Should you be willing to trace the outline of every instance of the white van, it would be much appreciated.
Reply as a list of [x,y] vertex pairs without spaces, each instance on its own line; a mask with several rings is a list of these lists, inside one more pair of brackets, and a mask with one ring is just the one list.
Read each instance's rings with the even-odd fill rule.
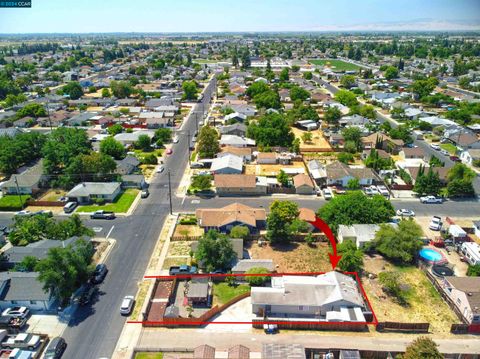
[[69,213],[73,212],[78,205],[78,203],[76,202],[70,201],[72,202],[68,202],[64,207],[64,211],[65,213]]

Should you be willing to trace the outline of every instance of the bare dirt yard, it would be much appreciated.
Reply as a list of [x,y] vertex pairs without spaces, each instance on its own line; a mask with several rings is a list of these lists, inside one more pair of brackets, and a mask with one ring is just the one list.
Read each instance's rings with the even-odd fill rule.
[[430,326],[429,331],[434,334],[449,335],[451,324],[461,322],[437,292],[424,273],[419,268],[411,266],[407,267],[398,267],[386,261],[379,255],[371,257],[366,256],[364,262],[364,270],[377,275],[381,272],[390,271],[399,272],[401,276],[400,280],[407,293],[406,297],[408,304],[403,306],[395,302],[393,298],[384,293],[378,278],[374,279],[362,278],[363,285],[368,298],[379,321],[386,321],[412,323],[418,323],[429,322]]
[[302,272],[325,272],[331,270],[328,254],[330,249],[327,243],[317,243],[311,246],[304,243],[296,243],[284,244],[272,246],[268,244],[260,247],[257,242],[251,242],[246,244],[250,256],[254,259],[272,259],[275,265],[277,266],[276,271],[281,273]]
[[300,161],[294,161],[290,165],[276,164],[264,164],[256,165],[254,164],[245,166],[245,174],[251,174],[259,176],[275,176],[283,169],[301,169],[300,173],[307,173],[304,163]]
[[[316,152],[329,151],[332,149],[330,144],[323,135],[323,131],[319,129],[311,131],[304,131],[298,128],[292,127],[292,132],[294,133],[295,137],[300,139],[300,150],[301,152],[305,151],[312,152],[312,151]],[[307,132],[310,132],[312,135],[312,140],[306,143],[302,139],[302,135]]]

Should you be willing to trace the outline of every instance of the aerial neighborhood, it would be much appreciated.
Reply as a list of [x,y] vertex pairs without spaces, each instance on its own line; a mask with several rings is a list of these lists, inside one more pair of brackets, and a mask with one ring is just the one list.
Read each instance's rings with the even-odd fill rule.
[[[480,43],[478,34],[320,34],[312,35],[256,34],[112,35],[34,37],[28,41],[19,35],[0,36],[0,358],[126,358],[477,358],[480,352],[480,206]],[[391,344],[368,346],[363,339],[371,342],[392,340]],[[417,350],[433,351],[420,357]]]

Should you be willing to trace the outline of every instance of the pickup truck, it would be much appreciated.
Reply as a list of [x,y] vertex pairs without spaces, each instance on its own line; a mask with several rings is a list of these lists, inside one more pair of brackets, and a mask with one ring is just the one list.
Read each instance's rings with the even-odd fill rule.
[[433,216],[431,220],[429,225],[429,229],[436,231],[440,231],[442,227],[442,222],[441,217],[437,216]]
[[2,342],[2,346],[6,348],[22,348],[31,350],[36,348],[40,343],[40,336],[29,333],[21,333],[14,336],[8,336],[7,339]]
[[423,196],[425,197],[420,197],[420,202],[423,203],[442,203],[443,201],[444,200],[440,197],[430,196]]
[[101,210],[98,210],[91,214],[90,217],[92,219],[115,219],[115,213],[113,212]]
[[183,265],[179,266],[173,266],[169,268],[169,275],[173,276],[174,275],[184,275],[193,274],[197,273],[197,267],[193,266]]

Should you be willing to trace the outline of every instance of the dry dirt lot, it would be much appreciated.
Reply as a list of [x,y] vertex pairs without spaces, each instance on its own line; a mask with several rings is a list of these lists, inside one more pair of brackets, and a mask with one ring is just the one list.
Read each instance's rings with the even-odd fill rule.
[[301,168],[303,171],[303,173],[307,173],[304,163],[300,161],[296,161],[289,165],[277,164],[266,164],[256,165],[254,164],[245,166],[245,174],[251,174],[259,176],[265,176],[274,177],[279,173],[281,169],[290,168]]
[[294,243],[272,246],[268,244],[260,247],[256,241],[249,244],[247,242],[247,248],[250,255],[253,259],[272,259],[277,267],[275,271],[284,273],[299,272],[323,272],[331,270],[328,254],[329,250],[329,246],[325,243],[317,243],[313,246],[309,246],[305,243]]
[[307,143],[303,143],[302,136],[305,132],[309,132],[293,127],[292,128],[292,132],[294,133],[295,137],[300,139],[300,151],[307,151],[311,152],[313,151],[318,152],[327,151],[331,150],[331,146],[329,142],[325,138],[323,135],[323,131],[319,129],[311,131],[310,132],[312,135],[312,141]]
[[175,229],[175,231],[173,235],[174,237],[178,237],[182,236],[183,237],[196,237],[201,236],[204,234],[204,230],[200,227],[196,225],[184,225],[178,224]]
[[365,256],[364,267],[365,271],[376,274],[386,271],[396,271],[401,273],[401,280],[408,290],[408,306],[403,306],[399,305],[383,292],[381,284],[379,282],[378,278],[374,279],[362,278],[363,285],[368,298],[379,321],[387,321],[413,323],[430,322],[430,332],[435,334],[448,335],[452,324],[461,322],[459,320],[437,292],[424,273],[419,269],[415,267],[396,267],[385,260],[379,255],[372,257]]

